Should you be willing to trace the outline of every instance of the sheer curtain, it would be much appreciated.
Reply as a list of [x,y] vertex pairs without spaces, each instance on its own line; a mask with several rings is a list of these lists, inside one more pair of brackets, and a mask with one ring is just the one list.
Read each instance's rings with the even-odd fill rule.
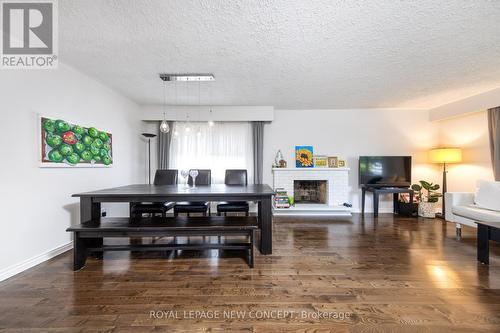
[[252,128],[250,122],[220,122],[210,126],[205,122],[175,122],[173,132],[178,134],[173,136],[170,149],[170,168],[179,170],[188,169],[212,169],[212,183],[224,183],[225,169],[247,169],[249,178],[248,180],[249,184],[253,182],[253,163]]
[[491,157],[495,181],[500,181],[500,106],[488,110],[488,118],[489,134]]

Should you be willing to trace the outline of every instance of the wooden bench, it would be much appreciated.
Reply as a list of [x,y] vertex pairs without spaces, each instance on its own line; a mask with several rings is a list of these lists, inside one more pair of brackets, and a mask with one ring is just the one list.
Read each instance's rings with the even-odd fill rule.
[[[254,265],[254,254],[255,232],[258,228],[256,217],[233,217],[174,217],[128,218],[102,218],[70,227],[66,231],[74,233],[74,262],[73,269],[78,270],[84,267],[88,255],[92,252],[115,251],[154,251],[177,250],[197,250],[216,249],[249,250],[248,264],[252,269]],[[247,236],[250,241],[237,243],[219,243],[181,244],[175,242],[176,236]],[[174,237],[174,243],[160,244],[104,245],[103,239],[110,237],[166,237],[164,236]]]

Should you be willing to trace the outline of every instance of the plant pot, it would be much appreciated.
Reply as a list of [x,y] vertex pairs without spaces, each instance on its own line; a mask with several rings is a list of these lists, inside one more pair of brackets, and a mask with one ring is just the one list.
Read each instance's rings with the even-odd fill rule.
[[419,204],[418,211],[418,215],[425,218],[435,218],[436,214],[436,203],[426,202],[420,202]]

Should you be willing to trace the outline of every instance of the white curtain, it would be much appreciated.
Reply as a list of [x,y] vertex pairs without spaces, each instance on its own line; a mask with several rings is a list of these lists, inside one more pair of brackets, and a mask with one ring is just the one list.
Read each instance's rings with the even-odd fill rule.
[[173,136],[170,151],[170,168],[180,170],[187,169],[212,169],[212,183],[224,183],[225,169],[247,169],[249,179],[248,180],[250,185],[253,181],[253,161],[252,130],[250,122],[220,122],[216,123],[212,126],[205,122],[175,122],[173,130]]

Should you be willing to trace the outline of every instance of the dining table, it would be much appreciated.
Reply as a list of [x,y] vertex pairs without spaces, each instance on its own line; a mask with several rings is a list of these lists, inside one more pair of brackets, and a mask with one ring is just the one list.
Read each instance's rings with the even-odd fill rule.
[[274,192],[270,186],[265,184],[239,185],[230,185],[218,184],[193,186],[183,185],[162,185],[135,184],[92,191],[74,194],[71,196],[80,198],[80,219],[81,223],[99,221],[101,214],[101,203],[167,202],[198,201],[218,202],[223,201],[245,201],[257,203],[257,223],[260,230],[260,243],[259,250],[263,255],[272,254],[272,199]]

